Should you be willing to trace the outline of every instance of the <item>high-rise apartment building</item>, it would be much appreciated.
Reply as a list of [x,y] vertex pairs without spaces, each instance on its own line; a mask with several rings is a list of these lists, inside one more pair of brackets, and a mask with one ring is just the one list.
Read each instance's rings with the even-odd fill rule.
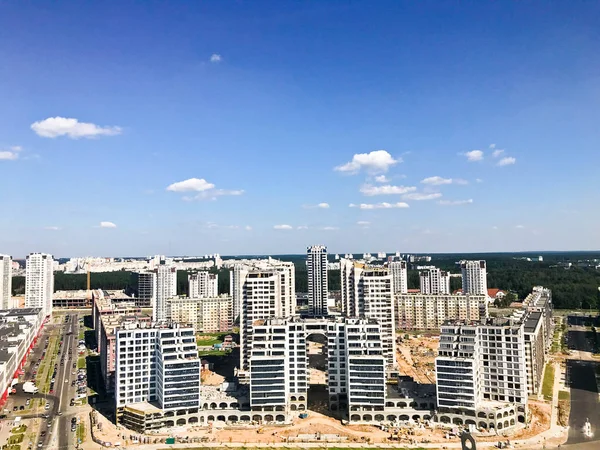
[[167,300],[177,295],[177,269],[172,263],[168,263],[164,260],[162,260],[156,269],[156,282],[153,309],[153,321],[165,321],[170,319],[170,314]]
[[442,326],[438,356],[435,361],[438,411],[441,421],[451,422],[458,418],[464,421],[466,417],[479,427],[501,429],[513,426],[518,422],[525,423],[528,393],[524,330],[524,321],[518,317],[506,319],[489,319],[481,323],[469,323],[457,321],[449,321]]
[[381,326],[383,353],[389,366],[395,365],[395,313],[394,296],[392,290],[392,276],[387,268],[376,266],[371,266],[344,258],[340,260],[342,309],[347,317],[360,317],[377,320]]
[[200,364],[193,329],[173,325],[161,327],[150,326],[140,323],[127,323],[116,331],[115,403],[118,422],[130,428],[137,428],[141,411],[142,419],[151,402],[157,405],[159,415],[165,412],[174,415],[179,410],[185,413],[191,410],[198,411],[201,405],[200,398]]
[[42,308],[45,316],[51,315],[52,311],[52,298],[54,290],[54,276],[53,267],[54,261],[52,255],[40,253],[30,253],[26,259],[25,301],[25,308]]
[[307,252],[308,291],[309,313],[312,317],[328,316],[328,289],[327,266],[328,262],[327,253],[327,247],[320,245],[308,247]]
[[464,260],[460,262],[462,277],[462,294],[487,295],[487,284],[486,261],[482,260],[476,261],[470,261]]
[[132,293],[134,296],[136,306],[143,307],[152,307],[156,301],[156,281],[157,273],[154,271],[145,271],[143,272],[133,272],[131,277],[132,279],[132,284],[135,288]]
[[320,334],[327,339],[327,381],[329,396],[329,405],[332,410],[352,411],[352,415],[361,414],[355,421],[360,421],[363,411],[384,411],[386,392],[385,372],[387,363],[383,353],[380,324],[374,320],[354,318],[321,318],[317,319],[279,318],[256,321],[250,357],[250,403],[253,411],[306,411],[310,372],[309,374],[306,337],[313,334]]
[[408,292],[407,275],[407,265],[406,261],[397,261],[393,260],[388,263],[388,267],[390,271],[392,278],[392,285],[394,294],[404,294]]
[[213,297],[218,296],[218,274],[211,273],[207,271],[200,271],[189,275],[188,276],[188,294],[190,298]]
[[437,268],[431,268],[420,271],[419,275],[420,281],[420,292],[423,294],[431,294],[435,295],[444,294],[450,294],[450,274]]
[[0,255],[0,309],[9,309],[13,307],[12,298],[12,258],[7,255]]

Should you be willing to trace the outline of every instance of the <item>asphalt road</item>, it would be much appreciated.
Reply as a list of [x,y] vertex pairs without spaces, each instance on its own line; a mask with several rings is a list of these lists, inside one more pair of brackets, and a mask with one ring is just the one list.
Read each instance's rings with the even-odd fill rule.
[[[596,448],[600,448],[600,427],[600,406],[598,390],[595,375],[595,371],[598,363],[591,361],[584,361],[570,358],[567,362],[567,382],[571,389],[571,408],[569,420],[569,434],[567,444],[574,444],[595,441]],[[570,330],[568,336],[568,345],[570,350],[590,352],[594,349],[588,332],[581,330]],[[581,430],[588,419],[590,421],[594,435],[592,438],[587,438]]]

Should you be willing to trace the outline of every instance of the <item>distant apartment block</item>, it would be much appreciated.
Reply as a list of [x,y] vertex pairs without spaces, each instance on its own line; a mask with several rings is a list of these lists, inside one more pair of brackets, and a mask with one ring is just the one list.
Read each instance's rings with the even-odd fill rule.
[[221,296],[194,298],[182,298],[176,297],[168,300],[171,314],[170,318],[173,322],[193,327],[196,332],[213,333],[230,331],[233,326],[233,304],[232,297],[228,295]]
[[12,258],[7,255],[0,255],[0,309],[9,309],[13,307],[12,296]]
[[462,278],[462,294],[487,295],[488,291],[487,286],[487,282],[486,261],[481,260],[477,261],[470,261],[464,260],[460,262]]
[[442,295],[424,294],[402,294],[396,295],[396,309],[397,329],[416,330],[439,330],[443,323],[448,320],[478,321],[488,317],[488,304],[486,295],[452,295],[446,294]]
[[328,316],[328,282],[327,263],[328,259],[326,247],[321,245],[307,247],[307,263],[308,285],[308,294],[309,314],[314,317]]
[[450,274],[437,268],[431,268],[420,271],[419,275],[420,283],[420,292],[423,294],[431,294],[435,295],[444,294],[450,294]]
[[131,284],[134,288],[132,292],[136,305],[143,308],[151,307],[155,303],[156,289],[156,283],[157,273],[153,271],[144,271],[140,272],[133,272],[131,276]]
[[168,299],[169,299],[177,295],[177,269],[173,264],[161,259],[155,270],[156,272],[156,285],[153,308],[153,321],[165,321],[169,320],[170,313],[168,309]]
[[40,253],[30,253],[26,259],[25,301],[25,308],[41,308],[46,316],[51,315],[52,311],[52,298],[54,290],[54,274],[53,269],[54,261],[52,255]]
[[406,261],[401,261],[391,260],[388,265],[392,278],[393,294],[406,294],[408,291],[408,286],[407,282],[408,278],[407,273],[407,265]]
[[218,275],[207,271],[200,271],[188,275],[188,294],[190,298],[213,297],[218,297]]

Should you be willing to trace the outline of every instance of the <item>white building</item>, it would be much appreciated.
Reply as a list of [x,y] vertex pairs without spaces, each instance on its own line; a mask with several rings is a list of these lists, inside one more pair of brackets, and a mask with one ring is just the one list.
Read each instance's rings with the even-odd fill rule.
[[320,245],[308,247],[307,252],[308,291],[309,307],[309,314],[314,317],[328,316],[328,279],[327,272],[328,266],[327,247]]
[[404,261],[390,261],[388,264],[392,278],[393,293],[395,294],[399,293],[404,294],[408,292],[407,275],[407,263]]
[[164,260],[161,260],[161,264],[159,264],[155,270],[156,272],[156,282],[153,309],[153,321],[164,321],[169,320],[170,316],[167,300],[177,295],[177,268],[172,264],[170,264]]
[[319,334],[327,339],[328,379],[329,406],[331,410],[352,411],[354,423],[364,421],[362,411],[384,411],[386,395],[385,371],[387,363],[383,353],[380,325],[374,320],[353,318],[285,319],[273,319],[258,321],[255,326],[250,359],[250,403],[253,411],[274,411],[282,417],[276,421],[283,421],[285,412],[306,411],[310,375],[308,367],[307,342],[308,335]]
[[13,307],[12,296],[12,258],[7,255],[0,255],[0,309],[9,309]]
[[140,323],[129,323],[116,331],[115,382],[115,402],[117,417],[117,422],[133,429],[139,412],[150,406],[151,402],[157,405],[160,413],[174,414],[179,410],[186,412],[192,409],[198,410],[200,406],[200,364],[193,329],[173,325],[166,327],[146,326]]
[[52,299],[54,288],[54,278],[53,265],[54,261],[52,255],[40,253],[30,253],[26,259],[25,301],[25,308],[42,308],[45,316],[51,315],[52,311]]
[[211,273],[207,271],[201,271],[188,275],[188,288],[189,286],[188,294],[190,298],[213,297],[218,296],[218,274]]
[[524,322],[516,317],[507,319],[489,319],[482,323],[469,323],[457,321],[449,321],[442,326],[438,356],[435,361],[438,411],[438,422],[461,424],[473,424],[481,428],[501,430],[526,422],[528,393],[524,330]]
[[377,320],[381,326],[383,349],[388,365],[393,366],[395,362],[395,313],[394,296],[392,292],[392,277],[388,269],[380,266],[371,266],[347,259],[340,259],[341,271],[341,295],[342,309],[346,317],[362,317]]
[[443,294],[450,294],[450,274],[437,268],[429,268],[431,269],[424,270],[419,273],[420,283],[420,292],[423,294],[432,294],[436,295]]
[[445,321],[450,320],[477,321],[488,317],[488,304],[486,295],[445,295],[419,294],[396,294],[396,307],[397,329],[418,330],[438,330]]
[[462,277],[462,293],[464,294],[487,295],[488,291],[487,288],[487,284],[486,261],[482,260],[476,261],[470,261],[464,260],[460,262]]

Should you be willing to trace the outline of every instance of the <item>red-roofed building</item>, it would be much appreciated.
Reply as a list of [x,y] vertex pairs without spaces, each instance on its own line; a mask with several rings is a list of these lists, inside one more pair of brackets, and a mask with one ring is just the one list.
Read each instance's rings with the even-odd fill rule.
[[487,296],[494,300],[501,299],[506,295],[506,292],[500,289],[496,288],[491,288],[493,289],[487,289]]
[[407,289],[407,293],[414,294],[416,293],[420,293],[420,289]]

